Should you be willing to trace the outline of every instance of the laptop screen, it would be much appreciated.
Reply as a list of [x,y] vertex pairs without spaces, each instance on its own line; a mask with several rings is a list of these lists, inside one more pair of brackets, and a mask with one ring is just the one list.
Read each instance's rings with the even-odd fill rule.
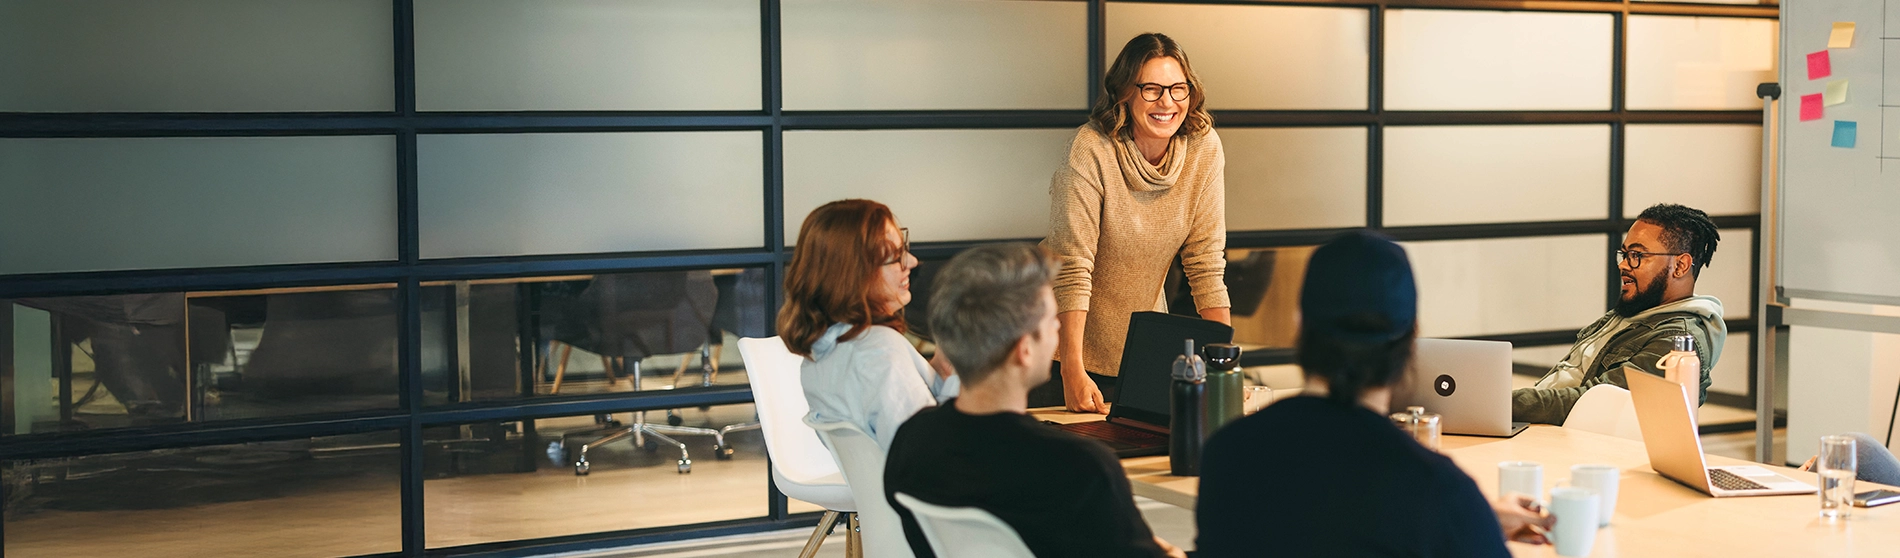
[[1173,361],[1182,353],[1184,339],[1195,340],[1197,354],[1206,343],[1231,343],[1233,329],[1229,326],[1208,320],[1156,312],[1139,312],[1132,314],[1120,366],[1116,399],[1111,409],[1111,418],[1122,417],[1164,427],[1170,423],[1170,387]]

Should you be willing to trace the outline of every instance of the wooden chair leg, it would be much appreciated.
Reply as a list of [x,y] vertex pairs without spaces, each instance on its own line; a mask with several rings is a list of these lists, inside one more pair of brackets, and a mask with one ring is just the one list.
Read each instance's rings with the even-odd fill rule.
[[563,343],[561,355],[557,361],[555,376],[550,390],[550,394],[558,394],[560,388],[564,378],[564,373],[572,350],[572,346]]
[[827,510],[821,518],[805,546],[799,554],[799,558],[810,558],[814,557],[836,522],[839,513],[835,511]]
[[861,535],[859,528],[859,518],[857,513],[851,513],[849,517],[849,522],[847,526],[847,541],[846,558],[864,558]]
[[615,357],[601,356],[603,364],[603,368],[608,379],[610,387],[617,385],[620,378],[615,372],[616,366],[624,362],[624,357]]

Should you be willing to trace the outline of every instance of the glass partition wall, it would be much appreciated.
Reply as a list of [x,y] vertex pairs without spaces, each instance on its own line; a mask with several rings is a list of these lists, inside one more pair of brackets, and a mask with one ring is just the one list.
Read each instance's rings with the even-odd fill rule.
[[817,509],[773,491],[737,338],[771,336],[785,262],[805,213],[828,200],[861,196],[889,203],[917,241],[916,308],[928,300],[929,274],[959,250],[984,242],[1039,239],[1046,231],[1048,181],[1093,98],[1103,68],[1130,36],[1156,30],[1180,40],[1203,79],[1227,154],[1229,269],[1236,329],[1252,367],[1290,363],[1299,282],[1311,247],[1344,229],[1375,228],[1404,242],[1420,274],[1423,335],[1512,340],[1522,362],[1547,362],[1616,297],[1610,250],[1643,206],[1669,200],[1715,214],[1725,240],[1700,289],[1728,301],[1732,349],[1719,364],[1710,401],[1752,406],[1749,343],[1760,121],[1753,84],[1774,79],[1775,7],[1753,3],[1566,2],[1522,7],[1484,0],[1173,2],[993,0],[894,3],[866,0],[15,0],[0,4],[1,73],[0,143],[0,470],[5,476],[4,552],[15,554],[465,555],[546,552],[813,525]]

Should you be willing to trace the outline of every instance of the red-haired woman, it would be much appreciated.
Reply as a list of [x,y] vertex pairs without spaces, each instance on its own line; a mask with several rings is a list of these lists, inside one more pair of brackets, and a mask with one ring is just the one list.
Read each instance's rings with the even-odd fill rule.
[[959,385],[945,359],[926,361],[904,337],[903,307],[910,301],[909,274],[918,262],[908,251],[908,237],[887,206],[874,201],[855,199],[831,202],[816,209],[803,221],[785,279],[786,300],[778,315],[778,330],[789,351],[807,358],[801,367],[801,380],[814,422],[852,422],[887,449],[899,425],[917,411],[955,396]]

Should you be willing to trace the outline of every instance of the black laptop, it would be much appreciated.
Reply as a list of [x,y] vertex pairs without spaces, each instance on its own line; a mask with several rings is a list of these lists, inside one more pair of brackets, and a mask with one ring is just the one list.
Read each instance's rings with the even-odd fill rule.
[[1157,312],[1132,313],[1119,370],[1119,384],[1106,421],[1092,421],[1056,425],[1061,429],[1106,443],[1120,458],[1166,454],[1170,420],[1170,389],[1172,365],[1184,348],[1183,340],[1194,339],[1197,352],[1208,343],[1230,343],[1233,335],[1232,327],[1214,321]]

